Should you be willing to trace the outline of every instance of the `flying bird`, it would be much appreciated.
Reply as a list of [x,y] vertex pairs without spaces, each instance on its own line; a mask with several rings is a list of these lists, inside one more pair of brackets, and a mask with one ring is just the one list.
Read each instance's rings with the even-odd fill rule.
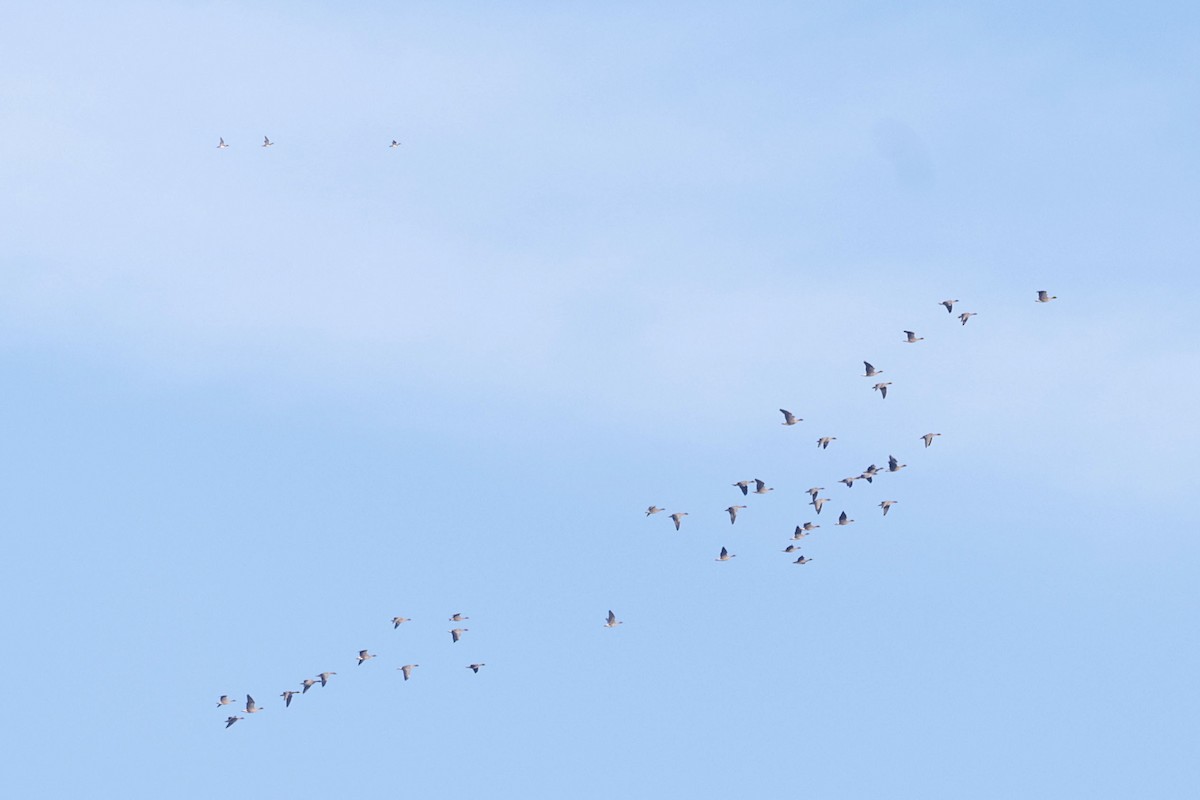
[[882,371],[876,369],[868,362],[864,361],[865,370],[864,377],[873,377],[877,375],[882,374]]
[[726,547],[722,547],[720,554],[715,560],[720,561],[727,561],[736,556],[736,554],[729,554]]
[[469,631],[469,629],[460,628],[456,628],[449,631],[451,633],[453,642],[458,642],[461,638],[462,633]]
[[977,315],[975,312],[964,312],[957,318],[961,320],[961,324],[965,326],[970,317]]
[[741,481],[731,484],[740,489],[744,496],[748,494],[750,481]]
[[853,482],[859,478],[853,477],[848,477],[838,481],[845,484],[848,488],[852,488]]
[[655,505],[650,505],[644,515],[648,516],[662,512],[665,510],[660,508]]
[[890,382],[886,382],[876,383],[873,387],[874,390],[880,391],[882,399],[885,399],[887,395],[887,387],[893,384],[889,381]]
[[820,514],[823,504],[829,500],[829,498],[814,497],[811,503],[815,508],[817,514]]
[[932,443],[934,438],[942,435],[939,433],[928,433],[920,437],[924,442],[926,448],[930,447]]
[[282,692],[280,696],[284,698],[285,702],[285,708],[290,707],[290,703],[294,695],[299,692],[287,690]]
[[616,619],[614,612],[610,609],[604,627],[612,628],[624,623],[621,621]]
[[469,617],[464,616],[460,613],[455,613],[448,621],[460,622],[461,621],[469,620]]
[[[323,672],[317,676],[321,683],[322,687],[326,686],[330,677],[337,674],[336,672]],[[362,651],[363,654],[367,651]]]
[[724,510],[729,513],[731,525],[732,523],[733,525],[736,520],[737,513],[739,509],[744,509],[747,507],[743,505],[733,505]]
[[229,716],[225,722],[225,728],[227,729],[231,726],[236,722],[240,720],[244,719],[244,717],[234,716]]
[[1047,290],[1038,290],[1037,295],[1038,293],[1037,302],[1044,303],[1057,299],[1057,296],[1049,296]]
[[368,650],[364,649],[365,650],[360,650],[357,659],[357,664],[360,665],[367,660],[377,657],[377,655],[369,654]]
[[827,448],[831,442],[837,439],[837,437],[830,437],[822,437],[817,440],[817,446],[821,449],[827,449]]
[[403,672],[404,681],[408,681],[411,676],[413,669],[421,665],[415,664],[407,664],[397,669]]
[[759,479],[754,479],[754,483],[756,484],[756,488],[754,493],[759,494],[765,494],[769,492],[773,491],[773,488],[766,487],[765,482]]
[[256,713],[264,709],[258,708],[253,698],[249,694],[246,697],[246,704],[244,712],[250,714]]
[[232,704],[234,701],[226,695],[221,695],[218,701],[217,707]]
[[960,301],[956,300],[944,300],[939,304],[945,307],[948,313],[952,313],[953,305]]
[[924,337],[917,337],[913,331],[903,331],[906,335],[905,343],[915,343],[924,340]]
[[801,565],[809,563],[812,559],[803,555],[801,555],[792,563],[797,564],[801,564]]
[[227,149],[228,145],[224,142],[223,137],[219,137],[219,144],[217,145],[217,149]]
[[854,519],[850,519],[844,510],[839,516],[838,522],[836,524],[840,526],[848,525],[856,521]]
[[395,629],[406,622],[411,621],[409,618],[405,618],[401,616],[391,618]]
[[466,668],[470,669],[477,674],[482,667],[487,665],[484,663],[474,663],[466,666]]
[[780,424],[787,426],[791,426],[803,420],[794,416],[793,413],[785,409],[779,409],[784,416],[784,422]]
[[873,478],[881,471],[875,464],[870,464],[859,477],[861,479],[865,479],[869,483],[873,483]]
[[813,487],[805,491],[810,495],[811,500],[815,501],[820,492],[825,490],[824,487]]
[[886,516],[890,507],[899,501],[888,500],[884,500],[879,505],[883,511],[883,516]]
[[889,455],[888,466],[889,472],[895,472],[907,466],[906,464],[899,464],[898,460],[893,456]]
[[266,148],[267,147],[273,146],[274,142],[271,142],[267,136],[264,136],[264,142],[262,146],[262,147]]
[[789,545],[781,552],[788,553],[798,552],[801,548],[797,546],[793,545]]
[[806,522],[801,526],[797,526],[798,528],[802,528],[805,532],[809,532],[822,526],[816,525],[811,522]]
[[305,693],[313,686],[318,682],[312,679],[306,679],[302,681],[302,694]]
[[675,527],[677,531],[680,530],[681,522],[682,517],[687,516],[689,512],[677,512],[670,515],[670,517],[674,522]]
[[390,148],[394,148],[398,147],[402,144],[396,140],[392,140],[391,144],[389,146]]

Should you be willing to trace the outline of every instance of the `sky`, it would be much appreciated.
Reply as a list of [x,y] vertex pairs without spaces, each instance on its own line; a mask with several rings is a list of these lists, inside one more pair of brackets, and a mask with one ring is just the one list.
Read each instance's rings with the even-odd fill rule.
[[[16,797],[321,797],[408,792],[427,797],[1189,797],[1200,777],[1194,454],[1200,446],[1197,246],[1200,10],[1185,3],[670,3],[14,3],[0,32],[0,522],[6,715],[0,788]],[[227,729],[216,698],[250,693],[264,709]],[[907,467],[850,489],[836,482],[892,455]],[[339,674],[284,707],[278,694],[325,670]],[[810,565],[782,552],[802,521],[822,525],[800,544]],[[755,477],[775,491],[745,499],[731,483]],[[689,512],[680,531],[646,506]],[[809,486],[826,486],[823,514],[806,505]],[[453,613],[470,616],[462,642],[450,642]],[[977,313],[964,327],[938,303]],[[723,508],[746,504],[733,527]],[[805,421],[782,427],[781,407]]]

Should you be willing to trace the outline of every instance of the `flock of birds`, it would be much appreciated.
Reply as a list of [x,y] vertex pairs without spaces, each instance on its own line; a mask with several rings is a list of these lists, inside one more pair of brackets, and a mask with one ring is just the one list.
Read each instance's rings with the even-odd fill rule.
[[[889,453],[886,468],[871,464],[858,474],[838,480],[848,488],[861,479],[873,484],[875,478],[899,472],[907,466]],[[299,690],[286,690],[279,694],[288,708],[296,694],[302,695],[318,683],[323,687],[338,673],[329,671],[301,681]],[[822,526],[811,520],[796,526],[790,542],[782,551],[787,554],[797,554],[801,549],[797,543]],[[731,485],[741,491],[742,496],[769,494],[774,491],[764,480],[756,479],[734,481]],[[815,486],[806,490],[815,514],[819,515],[830,498],[820,496],[826,487]],[[789,410],[780,408],[784,425],[790,427],[804,421]],[[262,711],[252,696],[247,693],[243,713],[252,715]],[[739,511],[747,509],[746,505],[733,504],[725,509],[731,525],[736,523]],[[677,531],[681,529],[683,518],[690,515],[685,510],[668,514]],[[884,518],[899,501],[885,498],[878,505]],[[623,623],[610,608],[603,627],[614,628]],[[832,442],[837,441],[837,436],[821,436],[816,441],[817,449],[826,450]],[[843,509],[833,526],[846,526],[856,522]],[[885,400],[892,381],[874,383],[873,388]],[[407,682],[419,664],[414,663],[397,667]],[[917,437],[928,449],[941,433],[931,432]],[[358,666],[379,656],[364,649],[359,651],[357,658]],[[469,629],[456,627],[449,630],[453,643],[458,643]],[[865,360],[863,377],[871,378],[883,373]],[[723,546],[714,561],[731,561],[736,555]],[[903,343],[914,344],[925,339],[906,329]],[[1047,303],[1058,298],[1040,289],[1035,302]],[[232,705],[236,702],[229,695],[221,695],[217,703],[218,709]],[[665,513],[666,509],[651,504],[645,511],[645,517]],[[393,630],[413,620],[397,615],[391,619]],[[948,300],[939,302],[951,315],[959,300]],[[814,559],[800,553],[792,563],[803,566]],[[245,718],[232,713],[225,721],[226,728]],[[449,622],[464,622],[470,618],[456,612],[449,618]],[[963,312],[958,317],[964,327],[975,312]],[[476,675],[486,663],[479,662],[466,665]],[[264,148],[274,144],[264,136]],[[218,147],[227,147],[222,138]],[[394,140],[391,146],[399,146]]]
[[[266,148],[274,146],[275,142],[271,141],[268,136],[264,136],[261,147]],[[216,149],[226,149],[230,147],[221,136]],[[402,143],[393,139],[388,148],[398,148]]]
[[[290,706],[295,695],[303,695],[318,683],[324,688],[330,679],[339,673],[328,671],[300,681],[300,690],[284,690],[279,696],[284,700],[285,708]],[[252,715],[263,710],[251,695],[247,694],[243,713]],[[402,672],[404,681],[410,680],[414,670],[421,665],[413,663],[400,666],[397,670]],[[356,664],[360,666],[367,661],[377,658],[377,654],[371,654],[367,648],[358,652]],[[463,634],[470,630],[466,628],[456,627],[448,631],[454,643],[460,642]],[[233,705],[237,702],[230,695],[221,695],[217,702],[218,709]],[[400,616],[391,618],[394,630],[413,620]],[[232,714],[226,718],[224,727],[228,728],[245,717]],[[481,662],[474,662],[465,666],[476,674],[487,664]],[[470,618],[460,613],[455,613],[448,620],[452,622],[463,622]]]

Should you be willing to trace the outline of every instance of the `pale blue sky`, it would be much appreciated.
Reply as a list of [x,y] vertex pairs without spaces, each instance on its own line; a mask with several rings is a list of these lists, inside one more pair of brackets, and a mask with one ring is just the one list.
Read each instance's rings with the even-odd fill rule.
[[[1197,784],[1197,540],[1192,516],[1199,358],[1196,330],[1200,156],[1200,11],[1188,4],[1044,3],[553,4],[19,3],[0,28],[0,453],[0,573],[7,698],[2,789],[15,796],[328,797],[356,792],[434,797],[1187,797]],[[266,710],[225,731],[216,697],[250,692]],[[892,453],[910,466],[871,485],[835,483]],[[808,567],[779,552],[806,518],[824,525],[804,543]],[[326,669],[340,674],[284,709],[278,693]],[[896,383],[882,403],[860,372],[866,358]],[[777,491],[743,501],[731,482],[756,476]],[[979,315],[963,328],[936,303],[948,297]],[[804,504],[811,484],[833,499],[818,520]],[[650,504],[691,512],[679,534]],[[450,644],[447,616],[469,614],[465,640]],[[845,530],[830,527],[842,508],[859,521]],[[732,529],[722,508],[749,505]],[[781,405],[806,421],[780,427]],[[422,664],[407,684],[395,667]],[[610,607],[626,624],[601,628]],[[360,647],[381,657],[356,668]],[[899,500],[885,521],[875,504]]]

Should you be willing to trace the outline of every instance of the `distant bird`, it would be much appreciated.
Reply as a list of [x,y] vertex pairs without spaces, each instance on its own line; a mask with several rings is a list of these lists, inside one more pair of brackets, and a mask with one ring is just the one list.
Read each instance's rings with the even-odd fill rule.
[[621,621],[616,619],[614,612],[610,609],[604,627],[612,628],[624,623]]
[[378,656],[369,653],[365,648],[364,650],[360,650],[357,659],[357,664],[360,665],[366,661]]
[[655,505],[650,505],[644,515],[648,516],[662,512],[665,510],[660,508]]
[[864,361],[865,370],[864,377],[873,377],[877,375],[882,374],[882,371],[876,369],[868,362]]
[[869,483],[873,483],[873,478],[877,476],[881,470],[876,465],[870,464],[859,477],[861,479],[865,479]]
[[391,618],[395,629],[406,622],[411,621],[409,618],[405,618],[401,616]]
[[240,720],[244,719],[244,717],[234,716],[229,716],[225,722],[225,728],[227,729],[231,726],[236,722]]
[[1038,290],[1037,295],[1038,293],[1037,302],[1044,303],[1057,299],[1057,296],[1049,296],[1047,290]]
[[302,683],[302,694],[305,693],[313,686],[318,682],[312,679],[305,679]]
[[226,705],[232,704],[235,702],[226,695],[221,695],[216,706],[219,707]]
[[756,484],[756,488],[754,493],[759,494],[765,494],[769,492],[773,491],[773,488],[766,487],[765,482],[759,479],[754,479],[754,483]]
[[944,300],[939,304],[945,307],[948,313],[952,313],[953,305],[960,301],[956,300]]
[[392,140],[391,144],[389,146],[390,148],[394,148],[398,147],[402,144],[396,140]]
[[290,707],[290,703],[293,696],[299,692],[287,690],[282,692],[280,696],[284,698],[285,702],[285,708]]
[[470,669],[477,674],[482,667],[487,665],[484,663],[474,663],[466,666],[466,668]]
[[802,555],[796,559],[793,563],[796,564],[801,564],[801,565],[809,563],[812,559],[808,557]]
[[848,477],[838,481],[845,484],[848,488],[852,488],[853,482],[859,478],[853,477]]
[[803,539],[810,534],[800,526],[796,526],[794,533],[791,540],[797,541]]
[[740,489],[744,496],[748,494],[750,481],[741,481],[731,484]]
[[855,520],[848,518],[847,512],[843,511],[839,516],[838,520],[837,525],[844,526],[855,522]]
[[797,526],[798,528],[802,528],[806,533],[822,526],[814,524],[812,522],[806,522],[801,526]]
[[827,449],[827,448],[831,442],[837,439],[837,437],[830,437],[822,437],[817,440],[817,444],[820,449]]
[[886,516],[890,507],[899,501],[885,500],[879,504],[883,511],[883,516]]
[[729,554],[726,547],[722,547],[720,554],[715,560],[720,561],[727,561],[736,556],[736,554]]
[[905,343],[915,343],[924,340],[924,337],[917,337],[913,331],[903,331],[906,335]]
[[876,383],[873,387],[873,389],[881,392],[881,396],[884,400],[887,395],[887,387],[893,384],[890,381],[886,382]]
[[[330,677],[337,674],[336,672],[323,672],[317,676],[321,683],[322,687],[326,686]],[[364,653],[367,651],[361,651]]]
[[793,545],[789,545],[781,552],[788,553],[798,552],[801,548],[797,546]]
[[452,621],[457,622],[469,620],[469,617],[464,616],[460,613],[456,613],[447,621]]
[[217,145],[217,149],[227,149],[228,145],[224,142],[223,137],[219,137],[219,144]]
[[814,497],[811,503],[815,508],[817,514],[820,514],[823,504],[829,500],[829,498]]
[[246,697],[246,704],[244,712],[250,714],[256,713],[264,709],[258,708],[253,698],[249,694]]
[[724,510],[729,514],[731,524],[735,523],[738,510],[747,508],[743,505],[733,505]]
[[462,633],[470,631],[468,629],[460,628],[456,628],[449,631],[451,633],[453,642],[458,642],[461,638]]
[[264,136],[264,142],[262,146],[263,148],[273,146],[274,142],[271,142],[267,136]]
[[407,664],[397,669],[403,672],[403,677],[405,681],[408,681],[414,668],[421,666],[417,664]]
[[809,494],[812,501],[816,500],[820,492],[825,490],[824,487],[813,487],[805,491]]
[[670,517],[674,522],[675,527],[677,531],[680,530],[681,522],[682,517],[687,516],[689,512],[678,512],[670,514]]
[[959,315],[958,319],[960,319],[963,326],[965,326],[970,317],[977,315],[975,312],[964,312]]
[[924,442],[926,448],[930,447],[935,437],[941,436],[941,433],[928,433],[920,437]]
[[889,455],[888,468],[888,472],[895,472],[907,466],[906,464],[899,464],[898,460],[893,456]]
[[803,420],[794,416],[793,413],[785,409],[779,409],[784,416],[784,422],[780,424],[787,426],[791,426]]

